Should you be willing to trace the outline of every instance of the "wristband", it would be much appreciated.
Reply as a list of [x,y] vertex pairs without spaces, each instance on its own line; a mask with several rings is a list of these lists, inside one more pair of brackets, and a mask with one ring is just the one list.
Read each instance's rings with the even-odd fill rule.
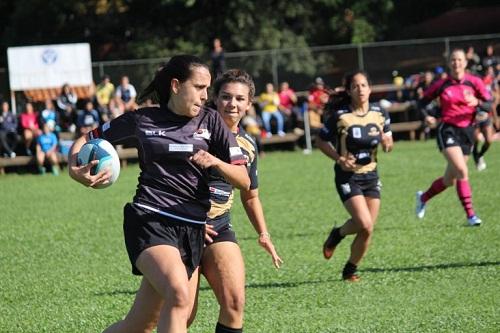
[[271,237],[270,233],[268,232],[262,232],[259,234],[259,238],[262,237],[266,237],[270,239]]

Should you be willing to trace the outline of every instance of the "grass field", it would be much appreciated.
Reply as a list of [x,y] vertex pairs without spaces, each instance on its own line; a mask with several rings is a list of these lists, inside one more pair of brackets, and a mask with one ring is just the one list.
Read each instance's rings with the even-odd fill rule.
[[[414,194],[417,189],[425,189],[444,169],[444,161],[437,152],[434,142],[419,143],[397,142],[393,153],[380,155],[380,172],[383,184],[382,206],[372,245],[361,267],[362,281],[357,284],[344,283],[339,276],[348,255],[350,239],[343,241],[330,262],[322,259],[321,246],[332,225],[344,221],[347,215],[334,191],[331,163],[317,151],[308,156],[298,151],[268,153],[260,162],[260,191],[273,241],[285,262],[281,270],[274,269],[270,259],[257,244],[256,237],[238,202],[234,210],[234,224],[246,262],[247,272],[247,301],[245,317],[245,332],[253,333],[394,332],[500,332],[500,144],[495,143],[487,156],[488,169],[480,173],[471,168],[470,176],[474,194],[474,205],[485,224],[479,228],[465,228],[465,218],[454,189],[448,190],[430,202],[425,220],[419,222],[414,216]],[[140,279],[132,276],[122,238],[122,206],[133,197],[138,170],[135,164],[123,170],[118,183],[105,190],[91,190],[72,182],[66,174],[59,177],[9,174],[0,178],[0,332],[99,332],[108,325],[125,315],[132,301]],[[203,280],[198,316],[190,332],[199,333],[212,332],[217,319],[218,307],[211,291]]]

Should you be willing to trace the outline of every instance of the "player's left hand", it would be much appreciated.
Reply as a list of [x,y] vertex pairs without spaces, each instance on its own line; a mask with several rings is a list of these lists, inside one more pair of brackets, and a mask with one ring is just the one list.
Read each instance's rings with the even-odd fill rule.
[[270,234],[266,233],[261,233],[259,236],[258,242],[260,246],[261,246],[271,255],[273,263],[276,268],[280,268],[280,265],[283,264],[283,260],[279,257],[271,240]]
[[393,147],[393,141],[392,136],[387,136],[389,135],[382,134],[382,138],[381,142],[382,146],[384,152],[388,152],[392,151]]

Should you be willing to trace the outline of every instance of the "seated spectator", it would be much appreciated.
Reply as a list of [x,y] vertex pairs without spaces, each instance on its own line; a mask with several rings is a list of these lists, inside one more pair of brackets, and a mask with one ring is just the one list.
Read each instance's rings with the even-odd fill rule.
[[25,145],[26,154],[31,157],[33,154],[31,149],[33,141],[40,133],[40,128],[38,120],[38,115],[35,111],[32,102],[26,103],[24,112],[20,116],[20,121],[21,129],[23,134],[23,138]]
[[494,68],[496,72],[500,71],[500,61],[499,57],[494,55],[494,50],[493,45],[489,44],[485,49],[485,53],[482,59],[482,65],[483,71],[487,71],[486,70],[490,65]]
[[59,117],[57,112],[56,111],[54,104],[51,99],[47,99],[45,102],[45,107],[40,114],[40,118],[41,122],[42,125],[46,123],[47,123],[52,130],[56,135],[56,137],[61,130],[61,128],[59,124]]
[[57,99],[57,105],[59,109],[61,125],[63,130],[68,131],[74,133],[76,129],[75,123],[76,117],[76,110],[77,96],[72,90],[68,83],[62,86],[61,92]]
[[266,83],[266,91],[261,94],[258,98],[258,102],[261,108],[261,115],[263,122],[264,127],[266,131],[266,137],[272,137],[271,126],[271,117],[275,118],[277,122],[277,134],[280,136],[285,136],[284,127],[284,120],[282,115],[279,111],[278,107],[280,103],[280,99],[278,94],[274,91],[274,87],[272,83]]
[[298,98],[297,97],[294,90],[290,88],[288,82],[282,82],[280,88],[279,96],[280,102],[279,109],[285,117],[285,122],[291,126],[288,127],[293,128],[297,127],[298,122],[302,120],[301,110],[297,105]]
[[12,158],[16,157],[15,151],[20,139],[19,135],[17,133],[17,129],[18,123],[17,118],[11,111],[8,102],[4,101],[2,104],[2,110],[0,116],[0,147],[5,157],[9,157]]
[[85,105],[85,110],[79,110],[77,114],[77,118],[76,125],[78,129],[78,134],[83,135],[89,132],[98,126],[100,120],[99,113],[94,109],[94,105],[91,101],[87,101]]
[[122,107],[125,112],[129,111],[133,111],[137,108],[136,99],[137,93],[135,87],[129,83],[129,79],[128,76],[122,76],[120,85],[117,87],[115,95],[117,97],[115,102],[119,104],[118,107]]
[[475,51],[473,46],[468,46],[466,50],[465,56],[467,61],[467,65],[466,69],[473,74],[477,74],[480,73],[481,69],[481,60],[479,56]]
[[53,175],[59,175],[59,165],[57,151],[58,144],[58,140],[56,136],[50,129],[49,125],[47,123],[43,125],[43,133],[37,137],[36,154],[36,158],[39,171],[42,175],[46,173],[45,162],[48,161],[51,165],[51,170]]
[[262,153],[261,136],[261,126],[257,115],[255,109],[252,105],[245,116],[240,120],[240,125],[254,140],[257,146],[257,149],[260,155]]
[[109,105],[113,97],[115,89],[113,83],[111,83],[109,75],[104,75],[101,82],[97,85],[95,97],[96,97],[97,109],[103,122],[110,120],[110,114]]
[[323,117],[325,106],[329,99],[329,95],[324,83],[323,79],[321,77],[317,77],[314,82],[313,87],[309,91],[308,100],[309,122],[312,132],[317,133],[323,126],[322,117]]

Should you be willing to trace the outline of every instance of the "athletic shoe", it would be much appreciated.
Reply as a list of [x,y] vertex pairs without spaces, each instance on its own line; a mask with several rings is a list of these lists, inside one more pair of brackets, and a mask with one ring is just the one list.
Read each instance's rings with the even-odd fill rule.
[[481,156],[478,160],[477,164],[476,162],[476,167],[478,171],[482,171],[486,169],[487,165],[486,164],[483,156]]
[[478,217],[475,215],[474,215],[468,218],[468,225],[471,226],[480,226],[482,222],[482,220]]
[[285,135],[287,134],[283,131],[278,131],[278,135],[281,137],[287,136]]
[[417,191],[416,194],[416,214],[419,219],[421,219],[424,217],[425,213],[426,204],[423,202],[422,203],[421,197],[423,194],[423,192],[421,191]]
[[332,257],[336,247],[340,242],[343,238],[341,236],[339,240],[339,235],[338,234],[336,238],[336,234],[340,228],[336,228],[334,227],[331,231],[328,237],[324,243],[323,246],[323,254],[324,258],[328,260]]
[[15,158],[16,157],[16,153],[15,152],[11,152],[9,155],[10,158]]
[[358,282],[362,279],[361,278],[357,273],[352,273],[354,274],[347,275],[343,275],[342,279],[347,282]]

